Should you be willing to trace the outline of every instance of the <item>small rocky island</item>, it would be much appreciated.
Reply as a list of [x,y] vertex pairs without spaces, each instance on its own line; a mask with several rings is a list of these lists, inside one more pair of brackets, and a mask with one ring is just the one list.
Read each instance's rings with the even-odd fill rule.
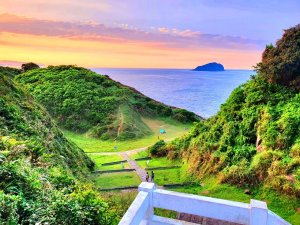
[[206,65],[199,66],[192,70],[195,71],[224,71],[224,66],[221,64],[220,63],[212,62],[213,63],[204,64]]

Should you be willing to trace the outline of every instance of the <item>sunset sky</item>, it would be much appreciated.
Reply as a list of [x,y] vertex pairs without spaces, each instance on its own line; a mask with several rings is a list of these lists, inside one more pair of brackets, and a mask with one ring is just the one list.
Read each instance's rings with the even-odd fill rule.
[[281,37],[283,29],[293,26],[300,22],[300,0],[253,0],[249,1],[237,0],[113,0],[50,0],[3,0],[0,4],[0,65],[18,66],[20,63],[32,61],[42,65],[74,64],[87,67],[176,68],[192,68],[198,65],[214,61],[222,63],[226,68],[237,69],[250,69],[260,60],[262,52],[266,44],[273,43]]

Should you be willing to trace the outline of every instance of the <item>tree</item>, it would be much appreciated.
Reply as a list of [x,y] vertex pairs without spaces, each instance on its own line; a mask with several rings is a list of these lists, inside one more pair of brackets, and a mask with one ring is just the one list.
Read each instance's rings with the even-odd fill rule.
[[37,69],[40,68],[39,65],[36,64],[32,62],[28,63],[22,64],[21,69],[22,67],[22,72],[25,72],[33,69]]
[[265,79],[270,83],[275,84],[273,83],[288,86],[300,92],[300,24],[285,31],[281,39],[276,42],[276,46],[270,45],[267,46],[262,56],[262,62],[259,63],[256,68],[261,76]]

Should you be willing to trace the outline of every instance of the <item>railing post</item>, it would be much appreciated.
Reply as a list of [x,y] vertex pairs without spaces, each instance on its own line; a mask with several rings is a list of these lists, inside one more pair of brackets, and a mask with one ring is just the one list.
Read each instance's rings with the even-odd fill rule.
[[139,185],[138,190],[139,191],[148,192],[149,196],[149,204],[145,219],[150,222],[154,214],[153,199],[153,192],[156,188],[156,186],[154,183],[144,182],[143,182]]
[[268,213],[267,204],[264,202],[256,200],[251,199],[250,204],[250,225],[267,225],[268,217]]

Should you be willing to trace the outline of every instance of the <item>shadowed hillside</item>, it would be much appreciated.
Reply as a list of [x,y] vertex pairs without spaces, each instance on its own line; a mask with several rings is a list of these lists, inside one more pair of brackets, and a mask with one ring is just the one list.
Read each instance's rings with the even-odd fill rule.
[[113,224],[113,218],[109,212],[107,205],[93,189],[87,180],[82,181],[89,174],[89,170],[93,168],[94,164],[85,154],[82,150],[67,140],[42,107],[34,101],[32,97],[10,78],[16,74],[14,68],[10,71],[7,67],[4,74],[0,70],[0,224],[34,224],[47,222],[49,224]]

